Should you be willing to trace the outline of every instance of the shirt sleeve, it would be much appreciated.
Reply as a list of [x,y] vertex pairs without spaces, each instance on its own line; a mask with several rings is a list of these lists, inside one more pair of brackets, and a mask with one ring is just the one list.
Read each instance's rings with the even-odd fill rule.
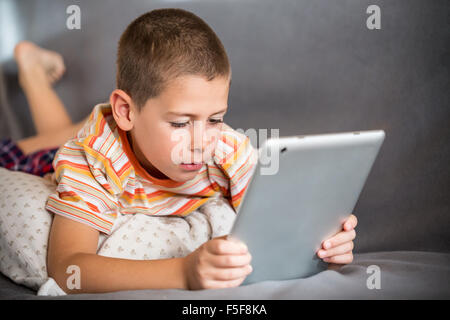
[[54,193],[50,195],[46,203],[46,209],[51,212],[85,224],[106,234],[110,234],[117,214],[118,204],[117,197],[122,191],[121,181],[112,166],[110,161],[102,154],[81,141],[75,139],[69,141],[63,146],[58,151],[53,162],[55,173],[54,179],[57,183],[57,187]]
[[[213,160],[220,171],[225,178],[225,180],[217,178],[216,183],[228,191],[224,196],[227,196],[233,208],[237,212],[254,172],[258,158],[257,150],[252,146],[249,138],[245,135],[236,131],[225,124],[221,136],[218,142],[214,153]],[[218,178],[219,175],[214,175]]]

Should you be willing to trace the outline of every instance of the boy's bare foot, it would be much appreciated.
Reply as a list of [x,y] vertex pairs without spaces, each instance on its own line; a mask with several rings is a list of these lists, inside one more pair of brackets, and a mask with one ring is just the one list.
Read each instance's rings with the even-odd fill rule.
[[63,59],[59,53],[41,48],[33,43],[28,41],[21,41],[16,46],[14,50],[14,56],[19,68],[19,80],[31,72],[39,72],[44,73],[47,81],[51,84],[59,80],[65,71],[65,67]]

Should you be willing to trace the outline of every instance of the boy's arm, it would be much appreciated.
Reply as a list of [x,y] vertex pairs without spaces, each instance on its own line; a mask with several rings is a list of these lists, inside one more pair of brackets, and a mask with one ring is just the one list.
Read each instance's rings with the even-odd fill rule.
[[[155,260],[133,260],[104,257],[96,254],[100,232],[83,224],[55,214],[49,240],[47,263],[48,267],[48,273],[66,293],[104,292],[127,290],[175,288],[187,289],[183,258],[178,258]],[[67,285],[72,283],[73,271],[67,272],[70,265],[79,267],[80,289],[69,289]]]

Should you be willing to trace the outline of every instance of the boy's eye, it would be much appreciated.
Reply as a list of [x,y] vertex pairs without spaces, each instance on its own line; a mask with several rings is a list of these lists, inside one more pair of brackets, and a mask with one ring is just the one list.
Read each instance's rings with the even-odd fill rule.
[[[187,126],[190,123],[188,122],[170,122],[170,124],[172,127],[179,128]],[[208,119],[209,123],[214,125],[216,124],[223,123],[223,119]]]
[[189,123],[187,122],[170,122],[171,126],[174,127],[178,128],[183,127],[184,127]]
[[211,119],[208,121],[212,124],[216,124],[223,123],[223,119]]

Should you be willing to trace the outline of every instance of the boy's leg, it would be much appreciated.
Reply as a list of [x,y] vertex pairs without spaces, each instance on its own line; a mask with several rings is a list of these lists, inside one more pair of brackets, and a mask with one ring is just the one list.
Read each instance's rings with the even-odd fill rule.
[[[46,50],[39,47],[30,42],[24,41],[18,44],[15,48],[14,56],[19,68],[19,80],[26,96],[30,107],[32,117],[37,131],[37,135],[49,134],[48,139],[52,134],[71,126],[72,122],[63,104],[52,87],[52,84],[61,77],[65,70],[64,64],[61,56],[55,52]],[[35,140],[37,144],[40,139]]]
[[78,123],[70,125],[58,131],[41,134],[23,139],[16,142],[18,146],[25,155],[28,155],[36,151],[44,149],[54,148],[58,148],[70,139],[76,136],[77,132],[81,129],[87,119],[86,119]]

